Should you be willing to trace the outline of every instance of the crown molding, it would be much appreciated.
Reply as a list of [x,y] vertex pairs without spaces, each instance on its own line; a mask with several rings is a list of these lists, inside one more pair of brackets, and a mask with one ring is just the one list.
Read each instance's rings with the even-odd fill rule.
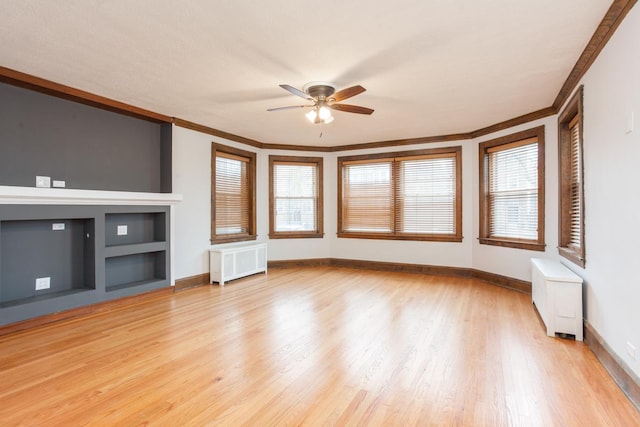
[[583,51],[560,90],[552,106],[556,113],[558,113],[585,74],[604,48],[607,43],[631,9],[635,4],[637,0],[614,0],[610,7]]
[[4,67],[0,66],[0,82],[5,83],[76,102],[109,111],[114,112],[157,123],[172,123],[172,118],[167,116],[88,92],[24,73]]

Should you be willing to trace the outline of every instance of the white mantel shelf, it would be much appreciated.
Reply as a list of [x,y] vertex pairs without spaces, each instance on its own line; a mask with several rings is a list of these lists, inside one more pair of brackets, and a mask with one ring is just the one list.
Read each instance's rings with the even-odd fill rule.
[[56,188],[44,188],[9,186],[0,186],[0,204],[46,204],[79,205],[173,205],[182,200],[182,194],[112,191],[87,190]]

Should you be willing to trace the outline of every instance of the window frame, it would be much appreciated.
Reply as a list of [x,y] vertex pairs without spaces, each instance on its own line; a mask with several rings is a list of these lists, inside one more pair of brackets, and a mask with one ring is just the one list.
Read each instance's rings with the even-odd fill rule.
[[[324,208],[323,195],[323,157],[317,157],[285,156],[275,155],[269,155],[269,239],[275,239],[298,238],[320,238],[324,237],[323,225],[323,212]],[[275,231],[275,195],[274,186],[275,166],[278,164],[286,164],[288,163],[293,165],[297,164],[312,165],[316,166],[316,201],[315,208],[316,230],[306,231]]]
[[[338,227],[337,238],[349,238],[393,240],[431,241],[446,242],[462,242],[462,146],[457,146],[399,152],[383,153],[338,157],[337,172],[338,176],[337,183]],[[453,216],[455,233],[451,234],[401,233],[394,230],[390,233],[355,232],[344,230],[343,205],[343,167],[345,163],[374,161],[392,158],[405,158],[419,156],[432,156],[452,154],[455,162],[455,206]],[[396,204],[394,196],[391,217],[397,216],[401,203]],[[394,190],[398,187],[395,182],[396,174],[392,172],[392,181],[391,186]]]
[[[221,144],[212,141],[211,162],[211,236],[210,240],[212,244],[218,244],[245,241],[256,240],[257,236],[256,229],[256,153]],[[247,182],[249,195],[248,218],[248,233],[226,234],[216,235],[216,161],[219,152],[226,155],[239,157],[247,159]]]
[[[585,234],[584,174],[583,125],[583,86],[581,85],[572,97],[558,117],[558,181],[559,185],[558,194],[558,250],[560,255],[584,269],[586,263]],[[571,188],[574,183],[572,179],[571,152],[572,140],[570,124],[577,119],[578,132],[579,180],[578,186],[580,209],[579,223],[580,231],[580,246],[576,247],[570,244],[571,238]]]
[[[545,199],[545,128],[544,125],[479,143],[479,243],[498,246],[538,251],[545,251],[545,217],[544,213]],[[538,186],[537,215],[538,231],[536,240],[527,239],[492,237],[489,233],[490,206],[488,201],[489,191],[488,176],[489,172],[487,163],[488,151],[495,151],[495,147],[510,145],[530,138],[536,138],[538,146],[538,160],[537,164]]]

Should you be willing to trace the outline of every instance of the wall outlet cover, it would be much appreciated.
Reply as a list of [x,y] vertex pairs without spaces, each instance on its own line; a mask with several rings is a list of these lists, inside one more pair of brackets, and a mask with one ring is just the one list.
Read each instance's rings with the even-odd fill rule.
[[117,235],[120,236],[127,235],[128,233],[128,226],[126,225],[118,225],[117,228]]
[[36,187],[45,188],[50,188],[51,186],[51,181],[50,177],[46,176],[36,176]]
[[43,277],[41,278],[36,278],[35,283],[35,288],[36,290],[40,290],[49,289],[50,287],[50,277]]
[[53,180],[53,184],[52,182],[53,187],[58,188],[65,188],[66,184],[66,182],[61,180]]
[[626,343],[627,347],[627,352],[630,357],[635,360],[637,360],[637,351],[636,347],[630,342],[628,342]]
[[52,226],[52,230],[56,231],[65,230],[65,223],[53,223]]
[[625,133],[628,134],[632,133],[634,130],[634,111],[632,111],[627,114],[626,118],[626,122]]

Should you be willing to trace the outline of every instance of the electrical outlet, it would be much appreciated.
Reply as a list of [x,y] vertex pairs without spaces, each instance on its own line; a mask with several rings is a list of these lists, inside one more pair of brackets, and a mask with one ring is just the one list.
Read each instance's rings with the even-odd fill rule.
[[66,182],[61,180],[53,180],[52,185],[55,188],[65,188],[66,184]]
[[626,343],[627,347],[627,352],[630,357],[634,360],[637,360],[637,352],[636,347],[630,342],[628,342]]
[[53,223],[52,226],[52,230],[56,231],[65,230],[65,223]]
[[35,283],[35,290],[40,290],[49,289],[50,287],[50,277],[44,277],[40,278],[36,278]]
[[47,176],[36,176],[36,187],[45,188],[50,188],[51,186],[51,178]]
[[126,225],[118,225],[117,228],[117,235],[119,236],[123,236],[128,234],[128,226]]

